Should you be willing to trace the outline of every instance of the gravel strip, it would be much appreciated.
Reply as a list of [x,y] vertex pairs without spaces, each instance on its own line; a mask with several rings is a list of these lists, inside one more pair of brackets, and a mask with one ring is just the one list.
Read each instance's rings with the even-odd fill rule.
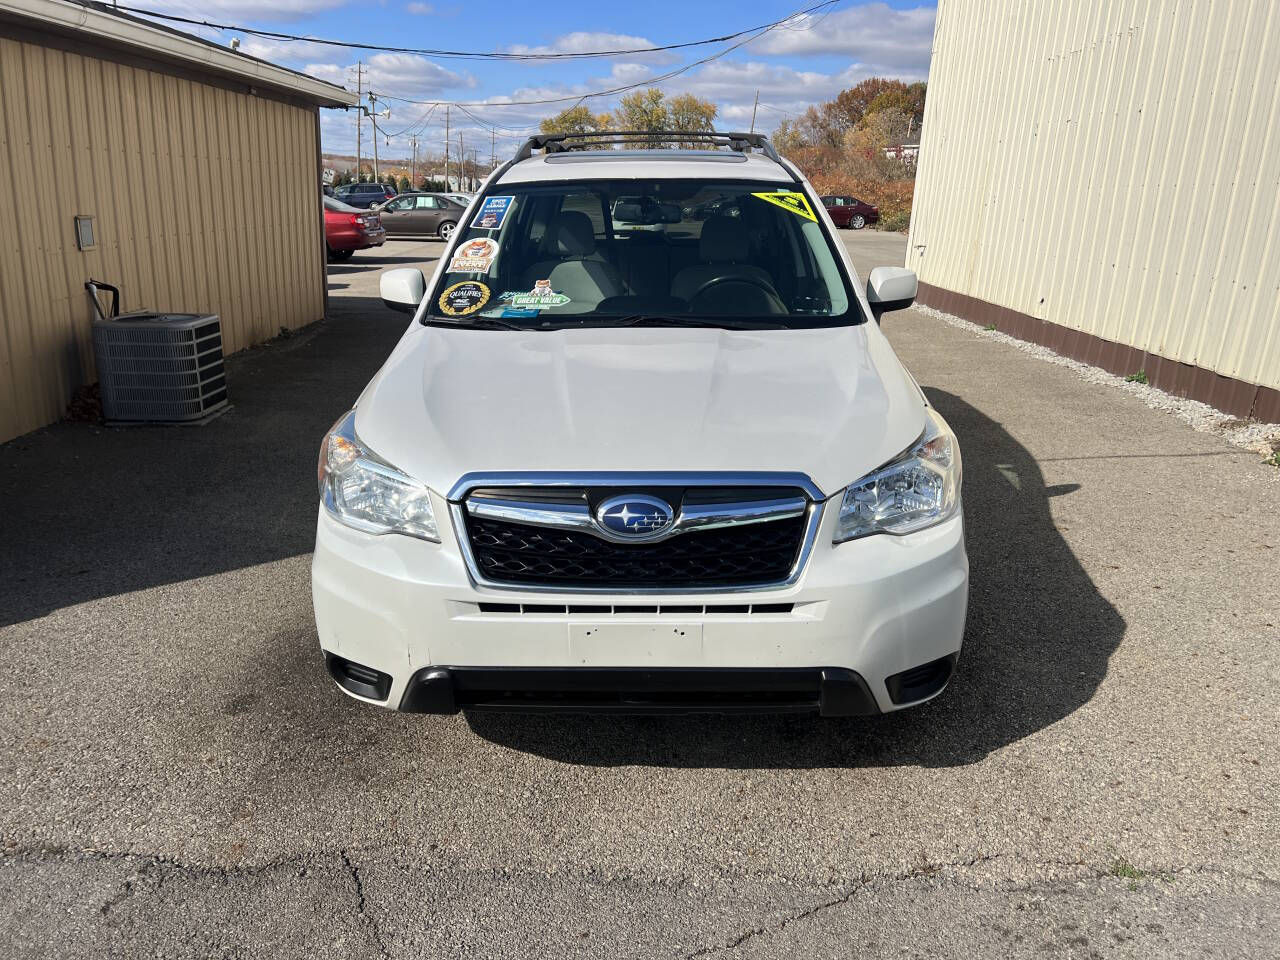
[[1106,385],[1128,392],[1151,408],[1171,413],[1198,431],[1215,434],[1234,445],[1268,457],[1280,451],[1280,424],[1243,420],[1224,413],[1204,403],[1175,396],[1149,385],[1130,381],[1102,369],[1059,355],[1046,347],[1018,339],[995,330],[988,330],[971,322],[930,307],[918,305],[914,308],[928,316],[973,333],[1013,346],[1038,359],[1070,368],[1088,382]]

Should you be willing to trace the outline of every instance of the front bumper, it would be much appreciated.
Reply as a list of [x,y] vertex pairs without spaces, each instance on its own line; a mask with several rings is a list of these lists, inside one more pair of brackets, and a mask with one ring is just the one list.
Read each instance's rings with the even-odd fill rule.
[[[830,543],[839,502],[826,503],[814,547],[801,577],[789,587],[751,592],[604,597],[476,587],[469,576],[451,526],[447,502],[433,495],[434,514],[443,520],[439,545],[399,535],[376,536],[349,529],[320,508],[313,568],[313,596],[320,643],[333,664],[352,663],[386,679],[365,688],[340,684],[351,695],[386,707],[437,711],[457,708],[666,710],[715,709],[724,712],[768,708],[768,697],[793,689],[800,672],[805,688],[786,708],[823,710],[823,692],[836,677],[865,689],[866,710],[841,712],[889,712],[930,698],[942,690],[962,643],[967,600],[968,567],[960,515],[934,528],[901,537],[875,536],[838,545]],[[940,684],[901,683],[939,660],[948,663]],[[691,692],[681,703],[654,703],[663,683]],[[735,705],[731,693],[763,693]]]

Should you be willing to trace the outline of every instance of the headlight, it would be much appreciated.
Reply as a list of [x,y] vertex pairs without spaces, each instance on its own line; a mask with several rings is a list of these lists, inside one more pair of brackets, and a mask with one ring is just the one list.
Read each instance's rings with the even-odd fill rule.
[[389,465],[361,445],[354,431],[355,413],[354,409],[338,420],[322,442],[318,466],[318,480],[322,502],[331,515],[346,525],[370,533],[397,533],[437,542],[439,537],[427,487]]
[[913,448],[897,460],[849,486],[844,494],[833,542],[837,543],[878,533],[905,534],[925,528],[950,518],[958,509],[961,480],[961,457],[955,438],[944,420],[931,408],[926,408],[927,423],[925,433]]

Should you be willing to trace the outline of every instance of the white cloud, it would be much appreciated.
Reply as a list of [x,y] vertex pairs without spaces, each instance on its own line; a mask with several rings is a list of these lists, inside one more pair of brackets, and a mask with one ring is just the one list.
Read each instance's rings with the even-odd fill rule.
[[296,63],[325,56],[339,49],[329,45],[305,41],[285,41],[237,34],[233,31],[229,31],[219,38],[220,42],[227,42],[233,36],[238,36],[240,40],[239,52],[255,58],[278,64]]
[[407,4],[405,8],[408,13],[416,15],[430,15],[435,12],[434,8],[430,3],[412,2]]
[[[458,74],[418,55],[397,53],[377,53],[365,59],[365,89],[412,99],[431,99],[450,89],[473,88],[476,80],[468,74]],[[353,67],[330,63],[309,63],[304,68],[304,72],[320,79],[346,86],[351,90],[355,87]]]
[[913,76],[926,76],[931,52],[936,8],[923,6],[906,10],[895,10],[881,2],[868,3],[827,14],[804,15],[752,42],[749,48],[755,54],[790,56],[832,54],[880,68],[896,68]]
[[[616,33],[575,31],[558,37],[550,44],[536,46],[514,45],[508,48],[508,52],[521,54],[582,53],[610,50],[636,50],[655,46],[654,42],[644,37]],[[672,63],[679,59],[672,51],[650,53],[628,54],[628,58],[642,59],[650,63]]]
[[[261,21],[295,21],[310,15],[344,6],[348,0],[275,0],[270,4],[263,4],[254,0],[205,0],[201,3],[194,0],[149,0],[145,7],[155,12],[187,17],[194,19],[222,22],[232,21],[238,25],[255,25]],[[180,29],[189,29],[190,25],[172,24]]]

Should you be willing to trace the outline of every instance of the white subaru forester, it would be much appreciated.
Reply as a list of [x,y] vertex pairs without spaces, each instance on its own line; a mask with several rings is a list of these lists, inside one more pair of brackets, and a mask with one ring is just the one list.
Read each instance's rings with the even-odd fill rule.
[[415,316],[386,363],[322,442],[313,589],[319,639],[332,678],[351,696],[386,707],[438,714],[464,709],[650,712],[815,711],[827,716],[889,712],[935,697],[951,677],[964,637],[968,576],[960,502],[961,460],[955,437],[894,354],[878,325],[880,314],[912,303],[916,276],[898,267],[873,270],[865,292],[812,186],[758,134],[703,134],[698,149],[654,149],[662,134],[536,136],[484,183],[428,283],[417,269],[388,270],[381,279],[383,302]]

